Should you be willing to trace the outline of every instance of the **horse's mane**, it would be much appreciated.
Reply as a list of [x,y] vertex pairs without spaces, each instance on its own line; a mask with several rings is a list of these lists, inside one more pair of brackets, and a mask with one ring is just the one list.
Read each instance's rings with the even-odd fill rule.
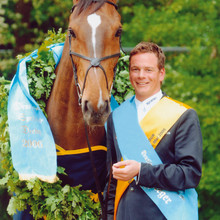
[[97,6],[95,7],[94,7],[91,13],[93,13],[98,10],[98,9],[102,7],[102,6],[105,2],[105,0],[80,0],[77,4],[76,10],[77,14],[79,14],[83,11],[87,9],[92,3],[97,3],[93,5]]

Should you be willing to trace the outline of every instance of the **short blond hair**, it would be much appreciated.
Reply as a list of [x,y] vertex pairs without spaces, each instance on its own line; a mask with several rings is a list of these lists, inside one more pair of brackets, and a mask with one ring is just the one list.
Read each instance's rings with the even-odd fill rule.
[[151,42],[141,42],[138,44],[131,50],[129,60],[129,69],[130,67],[130,63],[132,56],[133,56],[140,53],[154,53],[158,59],[158,67],[160,71],[165,65],[165,60],[166,58],[164,53],[160,47],[156,44]]

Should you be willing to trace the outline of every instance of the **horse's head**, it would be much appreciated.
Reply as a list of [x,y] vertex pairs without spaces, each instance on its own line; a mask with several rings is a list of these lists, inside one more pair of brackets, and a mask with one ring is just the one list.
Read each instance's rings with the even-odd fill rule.
[[73,65],[75,80],[77,86],[77,90],[82,107],[83,116],[88,125],[104,125],[110,112],[110,98],[114,75],[115,70],[120,53],[120,38],[121,30],[120,16],[116,9],[116,5],[115,4],[117,0],[112,0],[108,1],[104,0],[97,1],[87,0],[73,0],[74,5],[69,23],[69,42],[71,57]]

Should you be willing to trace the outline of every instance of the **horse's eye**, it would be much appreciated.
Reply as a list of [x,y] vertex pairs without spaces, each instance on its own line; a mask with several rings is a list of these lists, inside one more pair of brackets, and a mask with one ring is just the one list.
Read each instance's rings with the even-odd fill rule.
[[115,35],[115,37],[120,37],[122,32],[122,28],[120,26]]
[[72,37],[75,38],[76,38],[75,32],[71,29],[69,29],[69,31]]

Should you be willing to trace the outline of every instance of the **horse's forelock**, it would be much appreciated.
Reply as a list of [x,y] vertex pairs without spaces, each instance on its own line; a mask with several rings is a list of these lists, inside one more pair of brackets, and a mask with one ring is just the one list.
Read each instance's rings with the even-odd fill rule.
[[105,0],[80,0],[77,4],[76,11],[77,9],[76,13],[79,14],[83,11],[87,9],[92,3],[96,3],[94,8],[91,13],[93,13],[98,10],[98,9],[102,7],[102,6],[105,2]]

